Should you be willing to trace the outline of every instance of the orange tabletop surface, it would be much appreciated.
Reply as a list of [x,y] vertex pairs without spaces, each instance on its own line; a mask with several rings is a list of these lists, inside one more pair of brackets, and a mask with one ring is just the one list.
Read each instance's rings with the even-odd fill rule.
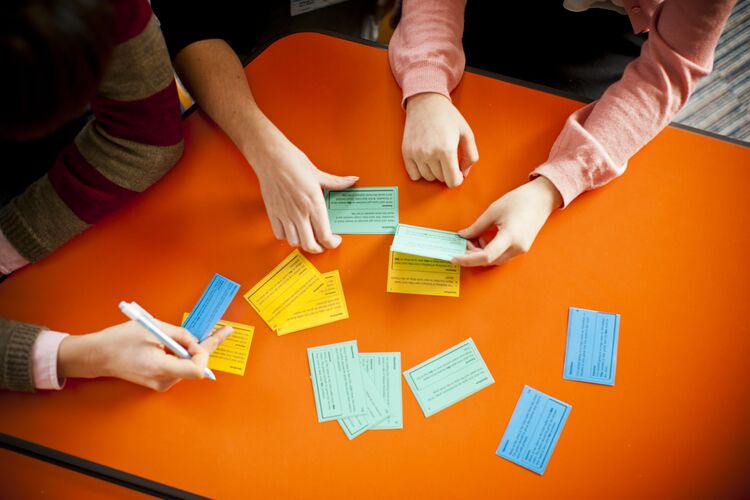
[[110,499],[146,500],[152,497],[123,487],[51,464],[45,461],[18,454],[8,450],[0,449],[0,493],[3,498],[12,499],[47,498]]
[[[389,235],[345,236],[340,249],[309,257],[321,272],[340,269],[350,319],[277,338],[238,293],[224,319],[257,326],[244,377],[218,373],[218,381],[183,382],[163,395],[119,380],[69,381],[63,391],[35,394],[0,393],[0,432],[206,496],[270,498],[719,498],[750,490],[747,460],[750,447],[750,400],[748,392],[750,265],[750,149],[669,127],[632,159],[625,175],[552,216],[529,253],[499,268],[462,270],[460,299],[386,293]],[[233,145],[200,111],[185,120],[186,152],[175,169],[134,203],[41,262],[15,274],[0,286],[0,315],[74,333],[92,332],[123,320],[117,302],[134,299],[160,319],[178,324],[216,272],[241,283],[244,293],[292,250],[273,238],[253,172]],[[401,222],[450,230],[466,227],[497,197],[521,183],[546,156],[567,115],[582,104],[564,98],[476,74],[466,74],[453,99],[476,133],[481,159],[460,188],[409,180],[399,155],[404,115],[384,50],[319,34],[297,34],[277,41],[246,68],[257,102],[282,131],[324,171],[361,176],[360,186],[399,186]],[[403,370],[411,367],[471,336],[495,378],[495,384],[427,419],[403,383],[404,430],[371,431],[349,442],[336,422],[317,423],[305,348],[356,338],[361,352],[401,351]],[[542,477],[494,455],[524,384],[571,404],[572,412]],[[568,307],[572,306],[622,314],[615,387],[562,380]]]

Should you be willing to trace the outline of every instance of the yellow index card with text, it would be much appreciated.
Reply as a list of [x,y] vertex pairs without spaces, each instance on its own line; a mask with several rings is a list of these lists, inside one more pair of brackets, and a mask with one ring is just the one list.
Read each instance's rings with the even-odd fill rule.
[[337,270],[322,274],[323,283],[317,287],[314,294],[309,298],[304,306],[286,320],[277,330],[277,335],[282,335],[348,318],[349,316],[339,273]]
[[455,297],[459,297],[460,279],[460,266],[452,264],[448,261],[394,252],[390,252],[387,282],[387,292],[398,293]]
[[275,330],[291,316],[307,304],[308,299],[314,294],[316,289],[323,283],[323,278],[317,269],[296,249],[243,296],[268,325],[271,329]]
[[[223,326],[231,326],[234,330],[232,334],[210,355],[208,365],[210,369],[232,374],[243,376],[245,371],[248,356],[254,333],[254,326],[221,320],[213,327],[211,334]],[[185,313],[183,317],[184,322],[189,313]]]

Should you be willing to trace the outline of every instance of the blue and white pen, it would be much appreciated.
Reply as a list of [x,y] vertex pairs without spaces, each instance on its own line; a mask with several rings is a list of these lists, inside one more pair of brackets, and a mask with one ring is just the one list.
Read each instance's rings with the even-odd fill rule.
[[[128,303],[123,301],[119,305],[120,310],[129,318],[137,322],[152,334],[178,357],[184,359],[192,359],[187,350],[164,332],[158,325],[154,317],[135,302]],[[216,377],[210,369],[206,367],[204,372],[207,378],[215,381]]]

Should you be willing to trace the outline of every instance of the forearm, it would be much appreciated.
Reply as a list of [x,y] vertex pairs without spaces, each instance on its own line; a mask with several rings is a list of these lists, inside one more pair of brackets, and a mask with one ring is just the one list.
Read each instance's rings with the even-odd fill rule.
[[465,0],[409,0],[404,2],[401,20],[391,40],[388,53],[391,67],[395,78],[402,90],[402,105],[411,96],[426,92],[435,92],[448,97],[461,79],[465,64],[465,58],[461,42],[463,27]]
[[628,160],[664,128],[684,105],[699,79],[710,72],[714,48],[731,8],[732,0],[691,0],[683,2],[665,2],[657,13],[648,41],[644,44],[641,55],[627,67],[621,80],[610,87],[600,100],[577,111],[569,118],[552,149],[548,161],[533,171],[532,176],[543,175],[550,179],[563,195],[565,206],[582,192],[602,186],[623,173]]
[[282,139],[283,135],[263,113],[256,103],[239,59],[230,46],[224,40],[212,39],[194,43],[181,50],[175,59],[174,64],[182,81],[198,104],[227,135],[241,151],[255,169],[258,165],[257,159],[262,153],[261,149],[265,147],[271,142]]

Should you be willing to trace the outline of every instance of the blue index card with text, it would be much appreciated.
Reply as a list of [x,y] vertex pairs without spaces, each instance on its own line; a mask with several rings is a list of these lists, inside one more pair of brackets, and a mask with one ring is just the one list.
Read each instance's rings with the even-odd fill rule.
[[196,304],[185,320],[182,326],[192,333],[199,341],[203,341],[213,329],[216,324],[222,317],[228,307],[241,286],[240,285],[216,273]]
[[566,349],[563,379],[614,386],[620,319],[620,315],[570,307],[569,312]]
[[514,410],[496,453],[499,456],[541,475],[544,473],[571,409],[570,405],[549,396],[528,386],[524,386],[521,396]]

